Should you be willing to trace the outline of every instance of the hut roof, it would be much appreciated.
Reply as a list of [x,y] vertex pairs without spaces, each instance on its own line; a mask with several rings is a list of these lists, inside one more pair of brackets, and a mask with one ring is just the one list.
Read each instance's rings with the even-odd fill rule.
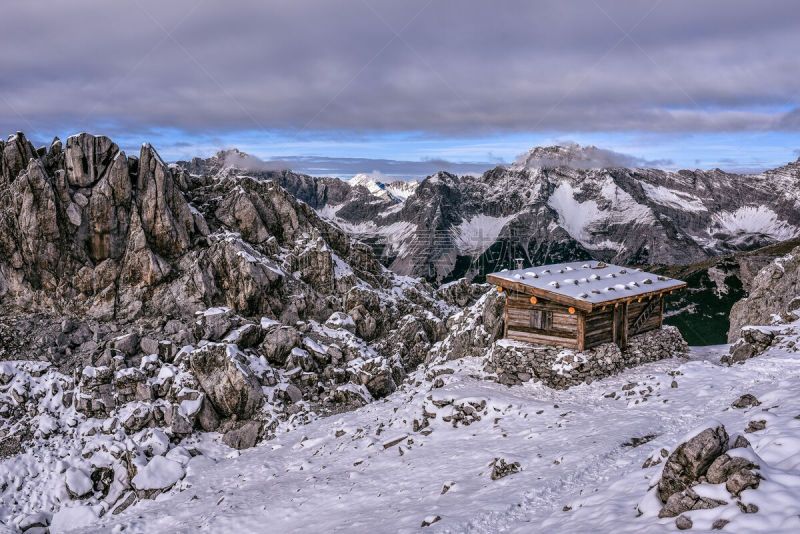
[[559,302],[573,302],[580,309],[590,311],[596,306],[676,289],[681,289],[687,286],[685,282],[659,275],[652,274],[637,268],[623,267],[595,261],[583,261],[539,266],[515,270],[507,270],[487,275],[487,280],[491,283]]

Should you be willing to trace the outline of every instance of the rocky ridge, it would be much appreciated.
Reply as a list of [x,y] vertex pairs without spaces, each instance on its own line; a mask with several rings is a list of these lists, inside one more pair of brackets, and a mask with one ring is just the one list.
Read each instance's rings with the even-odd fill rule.
[[[321,415],[350,409],[390,394],[446,334],[446,318],[481,293],[467,283],[437,292],[424,281],[396,275],[376,261],[372,249],[323,220],[308,204],[297,200],[273,180],[237,175],[197,175],[163,161],[153,147],[144,143],[138,156],[127,156],[109,138],[80,134],[36,150],[21,132],[0,143],[0,361],[0,451],[4,457],[18,455],[30,448],[40,451],[22,468],[43,478],[2,486],[2,491],[33,496],[43,483],[56,486],[48,501],[35,503],[48,526],[52,512],[79,503],[76,513],[99,515],[118,512],[140,499],[151,498],[181,482],[187,461],[198,452],[189,445],[201,432],[218,431],[227,446],[244,449]],[[17,499],[0,520],[30,526],[30,501]],[[16,473],[2,472],[5,481],[15,480]]]
[[[437,282],[476,277],[511,265],[519,258],[524,264],[540,264],[592,258],[617,263],[645,265],[662,264],[686,264],[737,251],[753,249],[799,236],[800,230],[800,204],[796,194],[800,165],[797,161],[757,175],[739,175],[718,170],[672,171],[632,168],[633,162],[620,162],[591,147],[538,147],[509,168],[497,167],[477,177],[438,172],[422,181],[402,203],[387,197],[382,189],[373,193],[330,178],[314,178],[294,173],[240,169],[239,173],[269,176],[342,228],[374,246],[383,263],[398,273],[424,277]],[[192,172],[202,173],[237,172],[234,168],[224,168],[221,157],[179,163]]]

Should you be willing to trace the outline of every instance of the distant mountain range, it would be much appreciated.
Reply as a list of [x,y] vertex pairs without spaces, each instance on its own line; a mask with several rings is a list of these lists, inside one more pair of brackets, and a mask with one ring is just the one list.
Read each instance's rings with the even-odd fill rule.
[[191,172],[206,174],[245,174],[273,179],[317,211],[320,215],[373,246],[384,264],[399,274],[425,277],[434,282],[444,282],[464,276],[480,280],[486,272],[520,263],[524,265],[593,258],[625,264],[687,264],[738,251],[751,250],[800,236],[800,160],[759,174],[741,175],[716,169],[671,171],[630,167],[639,161],[590,146],[571,145],[534,148],[507,168],[497,167],[479,176],[459,176],[441,171],[419,182],[382,182],[362,174],[347,182],[334,178],[317,178],[291,172],[238,168],[229,150],[210,158],[178,163]]

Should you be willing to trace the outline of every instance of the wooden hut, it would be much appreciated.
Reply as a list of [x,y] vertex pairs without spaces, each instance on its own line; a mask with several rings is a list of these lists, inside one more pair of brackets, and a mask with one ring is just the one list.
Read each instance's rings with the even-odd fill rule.
[[616,342],[621,348],[625,348],[628,337],[661,327],[662,323],[665,296],[686,287],[686,282],[645,272],[639,269],[622,267],[595,261],[556,264],[492,273],[487,276],[487,281],[506,294],[505,311],[505,337],[531,343],[560,346],[581,351],[603,343]]

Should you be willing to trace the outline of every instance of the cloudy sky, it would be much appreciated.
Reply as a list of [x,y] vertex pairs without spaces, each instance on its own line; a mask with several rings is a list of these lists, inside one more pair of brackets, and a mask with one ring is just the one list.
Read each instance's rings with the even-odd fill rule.
[[4,136],[21,129],[39,144],[80,131],[107,134],[132,151],[144,140],[152,142],[166,159],[176,160],[236,146],[263,159],[285,159],[317,174],[350,175],[358,171],[415,176],[443,167],[468,172],[512,161],[531,146],[564,142],[591,144],[671,167],[753,169],[779,165],[800,156],[800,8],[795,1],[748,2],[679,0],[586,1],[358,0],[329,1],[149,0],[4,0],[0,9],[0,131]]

